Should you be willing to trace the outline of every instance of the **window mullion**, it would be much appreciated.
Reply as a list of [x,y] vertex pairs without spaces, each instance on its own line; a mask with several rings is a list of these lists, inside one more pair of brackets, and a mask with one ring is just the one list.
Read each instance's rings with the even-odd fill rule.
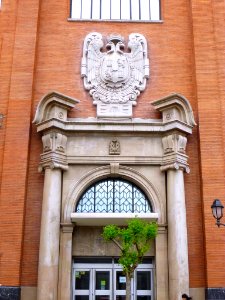
[[132,20],[132,0],[130,0],[130,20]]
[[96,185],[94,185],[94,212],[96,212]]
[[102,19],[102,0],[100,0],[100,19]]
[[121,14],[121,0],[120,1],[120,21],[122,17]]
[[91,0],[91,8],[90,17],[92,20],[93,14],[93,0]]
[[139,0],[139,20],[141,20],[141,0]]

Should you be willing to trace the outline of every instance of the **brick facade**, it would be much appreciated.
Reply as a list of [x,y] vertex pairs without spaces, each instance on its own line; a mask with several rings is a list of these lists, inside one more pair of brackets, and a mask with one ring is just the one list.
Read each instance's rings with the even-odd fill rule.
[[69,22],[69,1],[47,1],[31,0],[15,1],[3,0],[0,16],[1,20],[0,32],[1,58],[0,87],[0,111],[5,117],[0,128],[0,195],[1,199],[0,220],[1,245],[0,250],[0,284],[7,286],[36,286],[39,244],[43,175],[38,172],[39,155],[42,150],[41,138],[36,132],[36,127],[31,124],[38,103],[44,95],[54,90],[80,100],[80,104],[70,113],[70,117],[92,117],[96,113],[90,97],[84,89],[80,73],[80,62],[84,37],[91,31],[101,32],[103,36],[113,33],[119,33],[126,38],[132,32],[139,32],[147,38],[149,49],[151,74],[146,91],[138,98],[138,104],[134,109],[134,116],[140,118],[160,118],[150,103],[154,100],[174,92],[184,95],[190,102],[198,125],[189,139],[188,152],[191,173],[185,176],[190,277],[190,287],[225,287],[225,270],[223,262],[225,258],[225,235],[223,230],[214,226],[210,207],[214,198],[224,199],[225,191],[224,179],[225,171],[224,155],[225,127],[224,57],[225,43],[224,30],[225,4],[223,0],[196,0],[188,1],[162,0],[162,23]]

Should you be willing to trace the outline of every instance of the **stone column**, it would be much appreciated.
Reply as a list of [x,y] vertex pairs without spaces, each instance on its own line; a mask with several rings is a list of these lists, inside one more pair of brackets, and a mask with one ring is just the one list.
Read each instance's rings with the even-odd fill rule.
[[57,300],[58,284],[59,262],[60,229],[61,198],[62,190],[62,170],[68,170],[66,151],[67,137],[60,132],[52,131],[42,135],[43,149],[41,156],[40,170],[45,170],[44,188],[43,195],[42,212],[39,255],[38,278],[37,300]]
[[39,255],[38,278],[38,285],[37,300],[60,300],[57,294],[58,290],[59,258],[60,230],[60,215],[62,188],[62,171],[68,169],[67,154],[67,134],[65,129],[67,125],[67,112],[75,106],[79,101],[77,100],[56,92],[52,92],[44,96],[38,105],[33,123],[37,125],[37,131],[42,133],[43,151],[41,155],[40,167],[40,171],[45,170],[44,191],[43,197],[41,226]]
[[72,290],[71,283],[72,261],[72,244],[73,224],[62,224],[60,242],[60,261],[59,282],[59,294],[58,299],[63,300],[70,300],[71,298],[71,294]]
[[52,169],[46,167],[45,172],[44,187],[42,209],[41,229],[40,238],[39,260],[38,271],[38,281],[37,300],[57,300],[58,278],[59,254],[60,217],[61,195],[61,182],[62,180],[61,169],[56,168]]
[[187,234],[186,213],[185,199],[184,178],[183,173],[184,171],[189,172],[188,162],[187,164],[186,146],[187,140],[186,136],[179,133],[170,133],[170,134],[162,138],[163,148],[164,150],[163,163],[160,170],[167,172],[167,211],[168,233],[168,257],[169,279],[169,300],[179,300],[185,292],[189,296],[189,277],[188,254]]
[[189,276],[188,255],[187,232],[186,216],[185,197],[184,186],[183,169],[169,169],[167,172],[167,198],[168,220],[168,251],[169,273],[169,300],[176,300],[181,299],[182,294],[185,293],[189,296]]

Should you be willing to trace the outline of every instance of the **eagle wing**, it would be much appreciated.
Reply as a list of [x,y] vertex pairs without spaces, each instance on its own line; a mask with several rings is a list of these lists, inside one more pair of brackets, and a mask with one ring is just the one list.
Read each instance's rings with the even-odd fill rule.
[[96,75],[97,70],[99,70],[100,65],[100,61],[104,54],[101,51],[103,44],[102,35],[99,33],[95,32],[87,35],[84,41],[83,52],[81,71],[81,75],[84,79],[84,85],[87,90],[89,90],[95,85]]
[[147,43],[145,37],[142,35],[137,33],[133,33],[129,35],[129,37],[128,48],[131,52],[127,54],[127,56],[130,62],[132,72],[132,76],[139,85],[141,91],[145,86],[147,77],[148,79],[149,77],[149,61],[147,57]]

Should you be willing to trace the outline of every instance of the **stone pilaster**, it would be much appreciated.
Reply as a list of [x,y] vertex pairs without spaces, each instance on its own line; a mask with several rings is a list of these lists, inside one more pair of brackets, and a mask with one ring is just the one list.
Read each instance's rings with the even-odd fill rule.
[[58,299],[62,300],[66,300],[71,299],[72,288],[71,284],[72,264],[72,238],[74,226],[74,224],[61,224],[60,248],[60,259],[59,280],[59,291]]
[[167,231],[166,227],[162,226],[159,226],[158,230],[158,234],[156,238],[155,246],[156,256],[156,284],[157,296],[157,300],[163,300],[168,299],[168,275],[167,277],[168,271],[168,265],[167,254],[168,250],[167,241]]

